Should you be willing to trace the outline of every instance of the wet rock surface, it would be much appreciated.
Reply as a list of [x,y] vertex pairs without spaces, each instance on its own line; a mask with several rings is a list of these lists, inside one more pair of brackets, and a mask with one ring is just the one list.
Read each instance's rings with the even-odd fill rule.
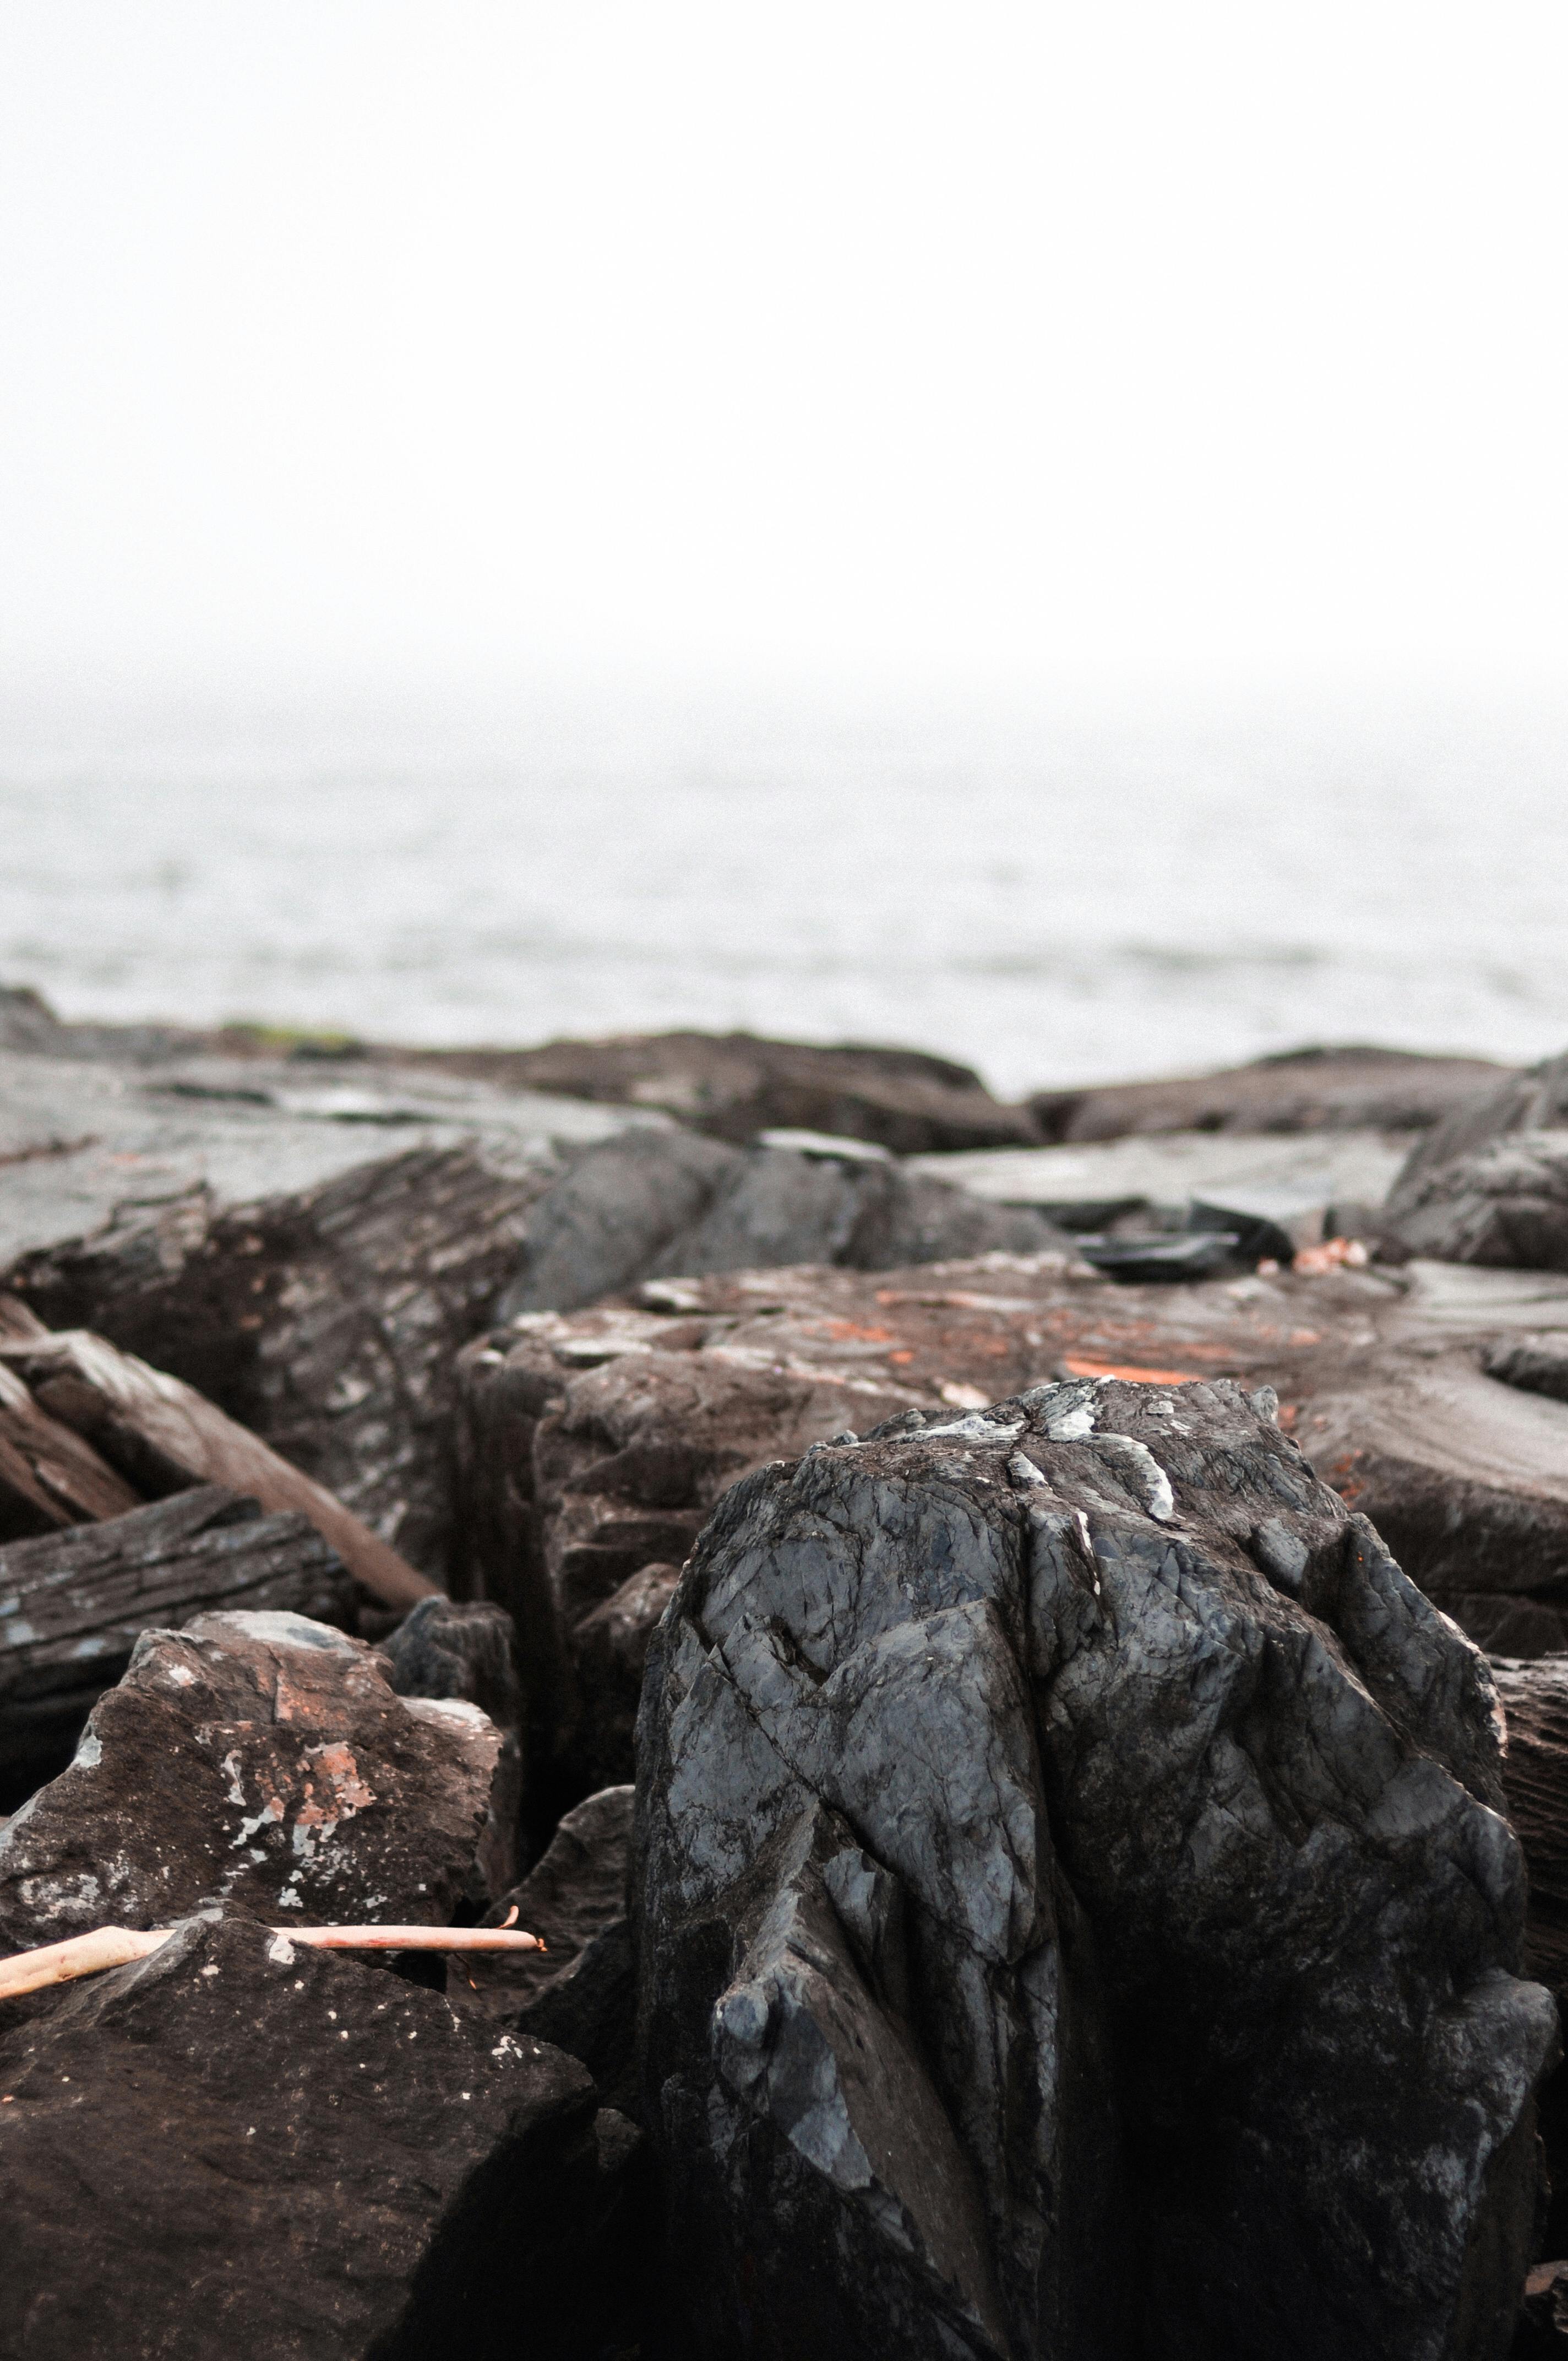
[[1516,1074],[1454,1112],[1417,1144],[1390,1188],[1384,1212],[1387,1230],[1408,1251],[1442,1260],[1537,1269],[1568,1269],[1568,1053]]
[[495,2361],[520,2350],[582,2361],[606,2349],[624,2282],[609,2230],[635,2147],[598,2108],[583,2067],[543,2044],[495,2035],[441,1998],[341,1956],[293,1947],[241,1912],[191,1919],[150,1959],[56,1993],[0,2031],[0,2203],[6,2222],[5,2351],[49,2361],[114,2352],[172,2361],[430,2361],[455,2351]]
[[90,1525],[0,1548],[0,1808],[9,1808],[67,1767],[88,1713],[103,1691],[119,1679],[142,1632],[151,1627],[177,1627],[216,1607],[283,1610],[341,1626],[354,1620],[354,1586],[334,1553],[309,1521],[296,1512],[264,1516],[255,1502],[208,1486]]
[[1100,1378],[808,1452],[734,1488],[707,1529],[652,1652],[640,1738],[637,1873],[645,2107],[667,2180],[675,2333],[690,2353],[1086,2354],[1491,2356],[1507,2351],[1538,2202],[1530,2094],[1557,2039],[1550,1995],[1518,1977],[1524,1927],[1523,1864],[1503,1822],[1494,1695],[1484,1663],[1234,1384],[1135,1385]]
[[515,1874],[506,1843],[518,1800],[501,1732],[472,1704],[397,1697],[385,1659],[351,1636],[293,1614],[220,1612],[200,1616],[180,1631],[144,1632],[122,1681],[96,1703],[72,1765],[41,1790],[0,1830],[0,1947],[16,1950],[108,1925],[159,1927],[209,1902],[234,1903],[272,1921],[449,1925],[466,1899],[477,1911]]

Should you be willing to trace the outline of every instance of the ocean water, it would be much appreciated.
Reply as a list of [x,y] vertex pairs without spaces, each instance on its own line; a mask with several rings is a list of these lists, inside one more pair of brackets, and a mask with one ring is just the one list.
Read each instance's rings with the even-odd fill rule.
[[1535,697],[1352,695],[1041,702],[712,690],[660,695],[582,690],[521,697],[371,695],[81,706],[63,695],[0,712],[0,980],[34,983],[67,1016],[260,1020],[419,1042],[504,1041],[686,1025],[927,1046],[972,1061],[997,1090],[1190,1070],[1314,1040],[1362,1040],[1531,1059],[1568,1046],[1568,708]]

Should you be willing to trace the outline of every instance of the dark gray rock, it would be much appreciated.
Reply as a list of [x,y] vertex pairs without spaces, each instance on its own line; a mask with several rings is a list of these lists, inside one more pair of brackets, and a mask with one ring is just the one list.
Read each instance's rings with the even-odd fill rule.
[[177,1628],[213,1609],[280,1609],[342,1627],[354,1618],[354,1586],[334,1551],[305,1517],[295,1512],[263,1516],[254,1501],[206,1486],[93,1524],[0,1547],[0,1799],[15,1803],[66,1767],[90,1710],[103,1691],[120,1678],[142,1633],[152,1626]]
[[633,1805],[633,1787],[622,1784],[590,1795],[565,1816],[541,1859],[524,1879],[492,1905],[483,1924],[501,1925],[515,1907],[518,1924],[545,1941],[546,1953],[471,1957],[457,1988],[458,2004],[518,2034],[554,2043],[588,2066],[606,2102],[634,2118],[641,2114],[635,2056],[636,1979],[626,1892]]
[[1446,1261],[1541,1270],[1568,1270],[1568,1129],[1509,1133],[1420,1172],[1402,1174],[1388,1200],[1386,1231],[1408,1253]]
[[648,1646],[678,1584],[679,1567],[653,1561],[632,1573],[611,1595],[574,1625],[571,1637],[576,1691],[577,1733],[573,1751],[573,1776],[595,1787],[634,1767],[636,1724]]
[[391,1686],[402,1697],[466,1701],[477,1707],[499,1729],[516,1734],[521,1730],[523,1706],[512,1621],[503,1609],[483,1602],[455,1602],[439,1594],[418,1603],[379,1646],[392,1666]]
[[618,2118],[599,2116],[587,2072],[556,2049],[494,2032],[454,2011],[444,1999],[347,1958],[292,1945],[241,1914],[187,1919],[162,1949],[137,1964],[57,1991],[0,2032],[0,2209],[7,2224],[4,2351],[40,2361],[114,2354],[170,2361],[431,2361],[444,2353],[502,2361],[521,2350],[555,2361],[585,2361],[625,2343],[624,2225],[613,2220],[638,2145]]
[[630,1131],[579,1156],[531,1212],[521,1271],[499,1301],[501,1320],[541,1310],[572,1310],[651,1278],[811,1263],[873,1269],[999,1251],[1025,1254],[1066,1246],[1058,1232],[1031,1209],[995,1205],[934,1180],[907,1174],[889,1160],[756,1147],[743,1150],[684,1132]]
[[1404,1576],[1369,1525],[1317,1480],[1269,1412],[1233,1384],[1134,1385],[1109,1378],[1042,1388],[984,1412],[917,1420],[756,1471],[719,1503],[651,1649],[640,1731],[635,1900],[645,2110],[669,2189],[674,2338],[690,2355],[1158,2355],[1168,2361],[1253,2361],[1255,2355],[1487,2361],[1507,2352],[1540,2193],[1530,2097],[1558,2037],[1551,1996],[1520,1978],[1523,1863],[1503,1820],[1494,1690],[1482,1657]]
[[515,1876],[516,1787],[501,1734],[474,1705],[395,1696],[385,1658],[342,1632],[292,1614],[220,1612],[201,1616],[181,1631],[145,1631],[123,1679],[95,1704],[72,1765],[26,1803],[0,1833],[0,1943],[17,1949],[106,1925],[159,1926],[209,1901],[232,1902],[273,1919],[297,1912],[301,1923],[450,1923],[464,1900],[480,1907]]

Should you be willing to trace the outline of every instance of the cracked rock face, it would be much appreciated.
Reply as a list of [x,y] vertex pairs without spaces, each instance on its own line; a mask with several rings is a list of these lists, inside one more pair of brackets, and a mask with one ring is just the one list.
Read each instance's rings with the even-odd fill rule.
[[1524,1875],[1501,1804],[1497,1698],[1484,1661],[1271,1422],[1272,1400],[1224,1381],[1163,1387],[1103,1379],[1041,1387],[982,1411],[904,1414],[860,1443],[829,1443],[747,1477],[717,1508],[652,1649],[639,1733],[638,1918],[645,2114],[667,2173],[676,2331],[696,2355],[1038,2356],[1475,2361],[1506,2353],[1538,2201],[1532,2092],[1557,2042],[1550,1995],[1519,1978]]
[[181,1631],[145,1632],[120,1683],[97,1702],[72,1765],[33,1797],[0,1833],[0,1947],[20,1949],[107,1924],[160,1927],[208,1902],[233,1902],[275,1923],[449,1923],[464,1896],[481,1906],[515,1875],[516,1756],[475,1704],[394,1695],[386,1659],[345,1634],[294,1614],[235,1612],[203,1615]]

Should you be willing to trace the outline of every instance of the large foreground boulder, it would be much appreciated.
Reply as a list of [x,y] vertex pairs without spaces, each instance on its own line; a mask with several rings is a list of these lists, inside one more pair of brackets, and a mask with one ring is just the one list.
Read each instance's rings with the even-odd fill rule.
[[461,1524],[468,1552],[455,1576],[467,1592],[506,1605],[520,1626],[537,1798],[553,1817],[585,1793],[631,1777],[630,1735],[646,1643],[701,1526],[726,1488],[752,1468],[900,1413],[972,1408],[1043,1380],[1117,1376],[1156,1385],[1221,1375],[1278,1391],[1280,1422],[1350,1505],[1367,1515],[1416,1580],[1483,1643],[1526,1654],[1568,1646],[1568,1402],[1489,1375],[1489,1362],[1528,1336],[1535,1367],[1552,1341],[1568,1362],[1568,1282],[1416,1263],[1396,1272],[1341,1268],[1170,1289],[1112,1286],[1062,1254],[994,1257],[877,1274],[813,1268],[650,1281],[630,1298],[567,1315],[528,1314],[476,1340],[458,1362]]
[[348,1958],[293,1945],[242,1912],[189,1917],[148,1960],[0,2013],[0,2211],[6,2224],[3,2352],[38,2361],[116,2355],[145,2361],[432,2361],[449,2354],[501,2361],[521,2351],[552,2361],[583,2361],[626,2343],[626,2323],[616,2316],[628,2226],[611,2221],[636,2136],[598,2106],[587,2071],[547,2045],[496,2035],[439,1997]]
[[903,1417],[753,1473],[719,1504],[652,1646],[639,1740],[638,1914],[644,2104],[667,2179],[672,2335],[692,2356],[1160,2356],[1162,2360],[1490,2361],[1507,2352],[1540,2195],[1530,2096],[1557,2044],[1551,1996],[1519,1978],[1525,1879],[1501,1804],[1496,1696],[1483,1658],[1409,1584],[1367,1522],[1317,1480],[1260,1397],[1233,1385],[1088,1379],[1034,1389],[983,1411]]
[[241,1611],[203,1614],[181,1631],[144,1632],[123,1680],[95,1705],[73,1763],[0,1829],[0,1949],[24,1949],[109,1924],[155,1927],[213,1901],[305,1923],[449,1924],[464,1903],[479,1909],[515,1875],[516,1774],[501,1732],[472,1703],[398,1697],[389,1685],[388,1661],[349,1635],[296,1615]]

